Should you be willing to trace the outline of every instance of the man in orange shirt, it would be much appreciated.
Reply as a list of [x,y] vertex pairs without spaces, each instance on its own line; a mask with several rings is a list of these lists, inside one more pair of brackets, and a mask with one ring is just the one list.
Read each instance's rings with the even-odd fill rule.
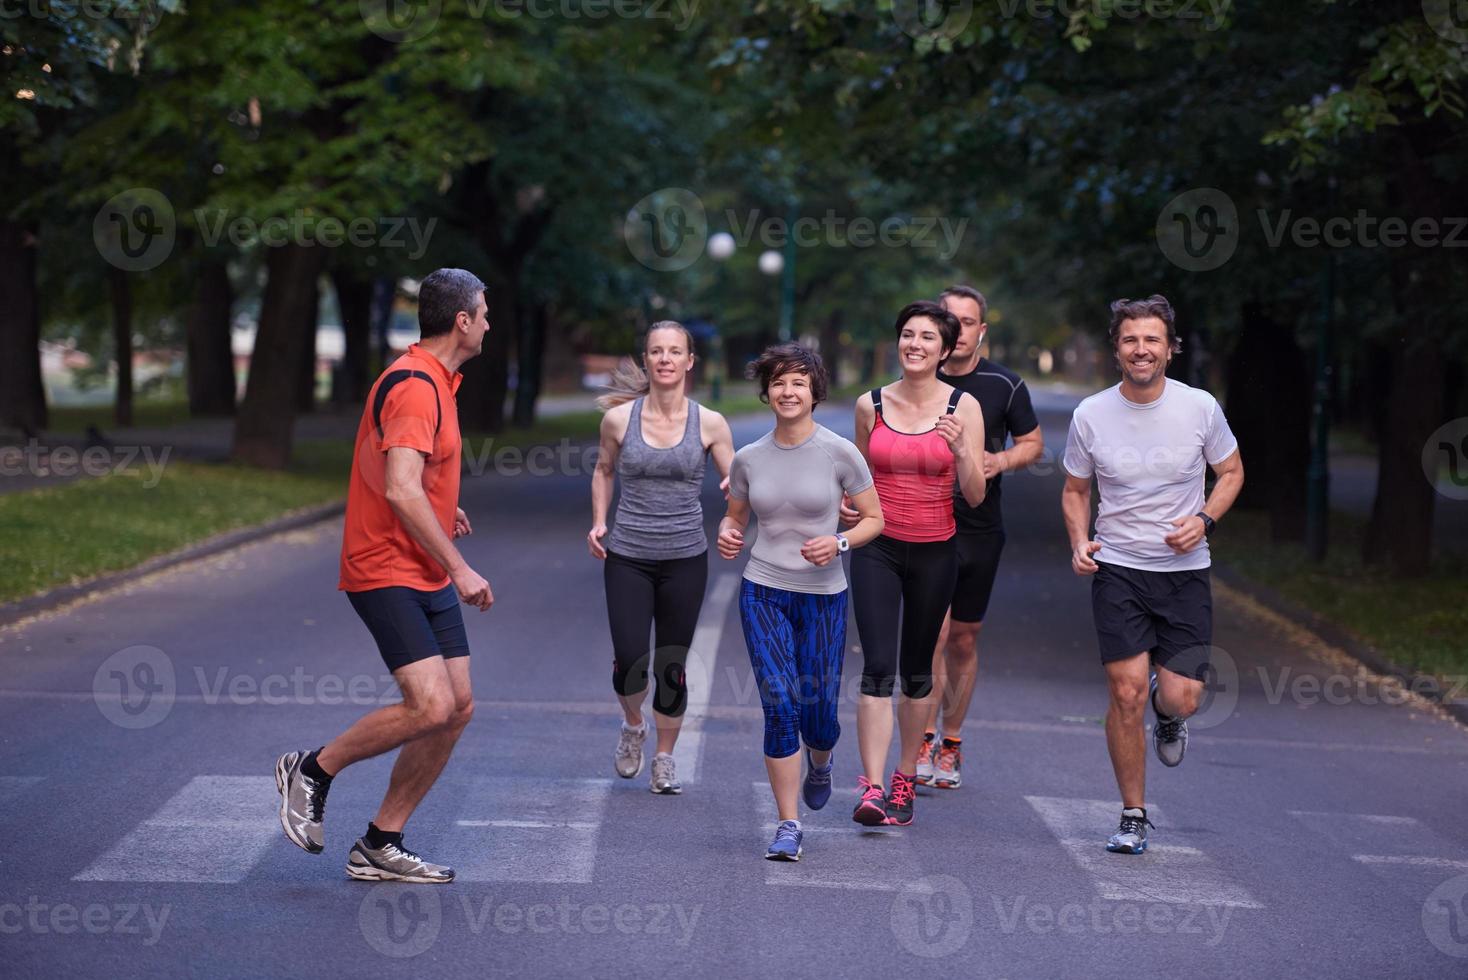
[[455,402],[462,363],[480,353],[488,325],[484,283],[463,269],[438,269],[423,280],[418,298],[421,339],[383,373],[369,393],[356,439],[347,501],[339,583],[376,642],[403,695],[402,702],[373,711],[319,750],[286,753],[275,766],[282,825],[289,840],[313,854],[324,850],[322,819],[330,782],[345,766],[403,747],[391,773],[388,791],[368,831],[350,850],[347,873],[360,880],[444,883],[454,880],[452,868],[426,862],[401,844],[404,824],[440,774],[473,711],[468,644],[459,603],[487,611],[494,601],[488,582],[469,566],[452,541],[473,531],[458,502],[462,443]]

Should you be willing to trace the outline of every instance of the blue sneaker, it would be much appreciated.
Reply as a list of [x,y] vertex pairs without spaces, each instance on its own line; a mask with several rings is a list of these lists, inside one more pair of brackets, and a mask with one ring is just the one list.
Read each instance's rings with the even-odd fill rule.
[[795,862],[800,860],[803,850],[802,844],[803,834],[795,821],[782,821],[777,828],[775,836],[765,856],[766,860]]
[[805,803],[812,810],[820,810],[828,803],[832,792],[833,757],[828,762],[826,766],[817,768],[811,761],[810,749],[807,749],[807,772],[802,791]]
[[1147,818],[1145,808],[1123,808],[1119,830],[1108,839],[1107,850],[1115,853],[1140,854],[1144,852],[1147,846],[1147,827],[1153,826]]

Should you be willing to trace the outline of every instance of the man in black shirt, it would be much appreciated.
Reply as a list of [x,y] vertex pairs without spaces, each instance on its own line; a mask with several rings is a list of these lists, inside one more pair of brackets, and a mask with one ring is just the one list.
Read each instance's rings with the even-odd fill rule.
[[[977,638],[985,616],[1005,539],[1001,511],[1001,473],[1029,465],[1043,453],[1043,440],[1025,383],[1017,374],[979,355],[986,333],[987,300],[970,286],[954,285],[943,291],[938,300],[958,318],[962,330],[956,347],[939,372],[938,379],[972,395],[982,408],[986,441],[983,464],[987,488],[985,499],[974,509],[955,492],[956,541],[960,564],[958,580],[934,659],[933,680],[941,698],[935,699],[918,765],[916,782],[940,788],[958,788],[961,781],[961,728],[973,695],[977,672]],[[937,732],[941,701],[941,741]],[[1006,450],[1005,445],[1012,434],[1014,445]]]

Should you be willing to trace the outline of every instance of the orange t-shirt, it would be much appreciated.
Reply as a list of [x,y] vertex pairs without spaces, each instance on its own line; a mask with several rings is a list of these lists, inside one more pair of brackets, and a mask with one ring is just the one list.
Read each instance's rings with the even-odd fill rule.
[[462,447],[455,398],[463,374],[450,372],[435,356],[414,343],[372,386],[357,433],[346,506],[339,589],[356,592],[399,585],[422,591],[437,591],[450,582],[446,570],[415,541],[394,512],[385,495],[386,452],[393,447],[411,447],[426,456],[423,477],[424,492],[445,534],[451,537],[459,493]]

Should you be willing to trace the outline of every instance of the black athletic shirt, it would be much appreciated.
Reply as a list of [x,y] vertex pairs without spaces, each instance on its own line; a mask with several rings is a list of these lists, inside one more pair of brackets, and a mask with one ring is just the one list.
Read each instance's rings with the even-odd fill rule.
[[[996,454],[1004,449],[1011,435],[1021,436],[1036,430],[1038,423],[1027,387],[1018,374],[982,357],[974,370],[966,375],[951,376],[939,369],[938,379],[972,395],[981,406],[985,428],[985,451]],[[970,507],[955,486],[955,518],[959,533],[1002,530],[1001,495],[1001,476],[996,476],[988,482],[985,500],[976,508]]]

